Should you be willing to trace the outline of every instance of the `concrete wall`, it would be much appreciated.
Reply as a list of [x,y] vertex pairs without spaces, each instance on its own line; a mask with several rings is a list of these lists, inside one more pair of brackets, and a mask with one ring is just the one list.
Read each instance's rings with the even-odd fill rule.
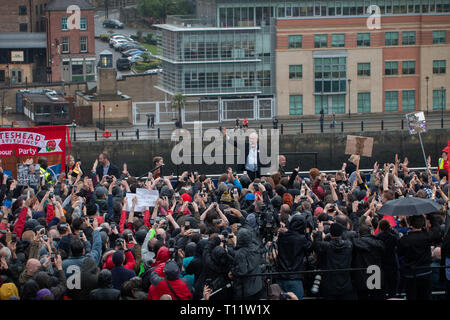
[[[142,175],[152,167],[152,157],[162,155],[165,160],[164,175],[177,174],[177,167],[172,164],[170,154],[175,143],[169,140],[147,141],[120,141],[111,140],[99,142],[72,142],[72,152],[76,159],[80,157],[83,161],[83,166],[90,168],[98,154],[104,150],[109,151],[112,163],[121,167],[125,161],[132,175]],[[318,168],[324,170],[333,170],[341,167],[348,157],[345,153],[346,135],[334,134],[299,134],[295,136],[280,136],[280,153],[289,152],[318,152]],[[424,161],[417,135],[412,136],[406,131],[365,134],[374,138],[373,158],[362,157],[361,162],[361,168],[371,168],[376,160],[380,163],[393,162],[396,151],[402,159],[407,155],[411,167],[424,167]],[[434,130],[425,133],[422,137],[426,154],[432,156],[432,165],[436,166],[437,160],[448,141],[448,130]],[[289,171],[299,164],[302,171],[314,167],[314,158],[311,154],[298,156],[288,155],[287,159]],[[179,175],[185,170],[199,171],[211,174],[225,171],[226,165],[179,165],[178,170]]]
[[161,91],[155,88],[158,78],[158,74],[147,74],[145,75],[123,76],[122,80],[117,80],[117,89],[124,94],[128,95],[132,98],[133,102],[152,101],[160,101],[164,100],[164,93]]

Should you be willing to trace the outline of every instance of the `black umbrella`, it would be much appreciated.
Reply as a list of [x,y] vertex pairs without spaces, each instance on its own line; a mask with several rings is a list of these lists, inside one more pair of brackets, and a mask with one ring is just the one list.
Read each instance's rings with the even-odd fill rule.
[[429,199],[425,199],[416,197],[406,197],[398,199],[389,201],[384,204],[377,212],[384,215],[397,216],[411,216],[431,213],[440,211],[441,205],[434,201]]

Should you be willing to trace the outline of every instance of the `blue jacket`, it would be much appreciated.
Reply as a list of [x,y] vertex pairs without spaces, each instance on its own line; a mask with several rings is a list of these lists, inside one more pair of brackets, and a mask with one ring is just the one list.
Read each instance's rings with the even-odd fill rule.
[[120,290],[123,283],[127,281],[136,276],[135,272],[132,270],[127,269],[122,266],[116,266],[111,270],[113,287],[118,290]]
[[68,275],[67,270],[69,266],[74,265],[78,266],[81,272],[81,267],[83,260],[87,257],[91,258],[96,263],[94,264],[99,265],[102,251],[102,243],[100,234],[98,230],[93,231],[93,242],[92,247],[89,253],[83,256],[77,257],[70,257],[64,260],[62,264],[63,269],[67,278],[73,274],[73,270]]

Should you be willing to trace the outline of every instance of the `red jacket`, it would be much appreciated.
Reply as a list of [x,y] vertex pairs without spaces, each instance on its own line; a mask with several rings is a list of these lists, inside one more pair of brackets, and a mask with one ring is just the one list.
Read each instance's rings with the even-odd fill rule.
[[48,224],[53,219],[55,215],[54,214],[54,209],[52,204],[48,204],[47,206],[47,210],[46,221]]
[[[153,285],[150,286],[148,296],[148,300],[160,300],[161,296],[165,294],[169,294],[172,298],[172,300],[177,300],[175,296],[169,288],[167,284],[165,279],[161,281],[155,286]],[[168,281],[171,287],[176,294],[180,300],[193,300],[193,295],[189,290],[185,282],[179,279],[172,281]]]
[[324,191],[320,186],[319,188],[320,183],[320,179],[317,178],[314,182],[312,188],[313,193],[316,194],[319,199],[323,200],[325,195]]
[[[131,270],[133,270],[135,266],[135,259],[131,251],[129,251],[125,253],[125,261],[124,268]],[[110,254],[107,258],[106,262],[103,265],[103,269],[107,269],[112,270],[115,266],[113,262],[112,263],[112,258],[113,254]]]
[[27,213],[28,209],[25,207],[26,208],[22,208],[17,222],[13,230],[17,235],[17,238],[21,238],[25,225]]
[[151,265],[151,267],[155,267],[159,265],[168,261],[170,257],[170,252],[168,248],[164,246],[158,250],[156,257],[156,261]]

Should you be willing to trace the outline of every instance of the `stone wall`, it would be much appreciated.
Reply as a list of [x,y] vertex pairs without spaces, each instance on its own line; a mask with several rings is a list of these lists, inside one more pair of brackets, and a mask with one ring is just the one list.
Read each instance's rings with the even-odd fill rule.
[[[91,166],[98,154],[104,150],[108,150],[113,164],[120,166],[125,162],[133,175],[142,175],[152,167],[152,158],[157,155],[162,155],[165,160],[164,174],[177,174],[177,167],[171,164],[170,154],[175,143],[169,140],[123,141],[116,141],[112,140],[99,142],[72,142],[72,151],[76,158],[81,157],[87,167]],[[294,136],[281,136],[279,149],[281,154],[288,152],[317,152],[317,168],[324,170],[333,170],[341,167],[348,157],[345,153],[346,135],[334,134],[306,134]],[[372,168],[375,161],[382,163],[394,161],[395,152],[397,152],[402,160],[405,156],[409,158],[410,167],[424,167],[424,161],[417,134],[412,136],[406,131],[394,131],[379,133],[364,133],[374,138],[373,158],[361,158],[361,168]],[[448,130],[433,130],[425,133],[422,137],[426,154],[432,156],[432,165],[435,166],[442,149],[448,144]],[[314,155],[287,155],[287,163],[289,172],[299,164],[302,170],[308,170],[315,165]],[[211,174],[225,171],[226,165],[207,166],[203,165],[179,165],[178,170],[180,174],[185,170],[199,171]]]

